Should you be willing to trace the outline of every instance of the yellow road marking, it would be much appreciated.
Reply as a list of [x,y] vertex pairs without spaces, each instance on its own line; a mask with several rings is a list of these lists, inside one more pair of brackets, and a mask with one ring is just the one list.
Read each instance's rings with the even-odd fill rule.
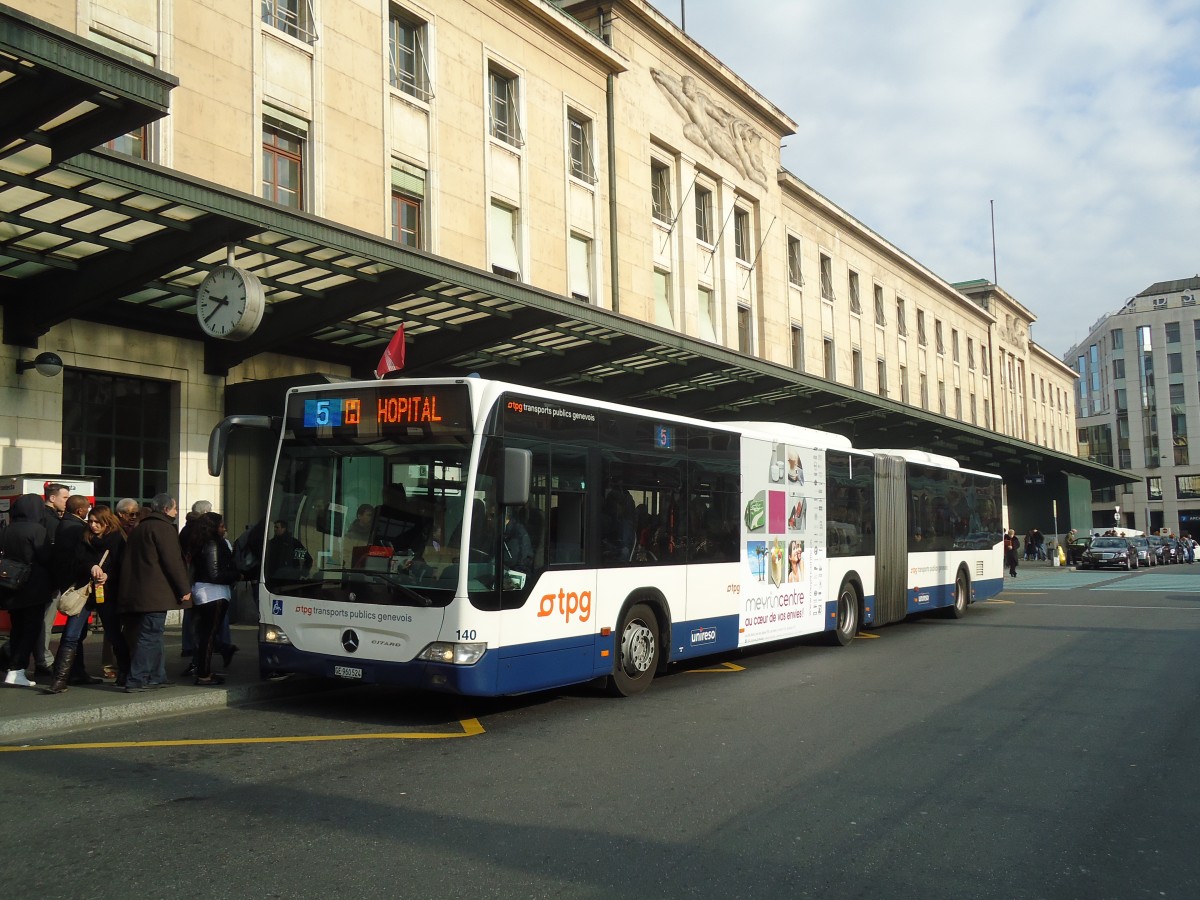
[[[1044,596],[1046,592],[1022,592],[1008,591],[1005,593],[1015,596]],[[1015,601],[1004,599],[989,599],[991,600],[981,601],[983,603],[1007,604],[1012,605]]]
[[731,662],[723,662],[720,666],[715,668],[695,669],[685,670],[691,673],[712,673],[733,672],[744,671],[745,667],[740,666]]
[[855,639],[876,639],[880,638],[880,635],[872,632],[861,632],[855,635]]
[[54,750],[107,749],[228,745],[249,744],[322,742],[335,741],[366,740],[449,739],[477,736],[486,732],[477,718],[459,720],[463,728],[461,732],[438,733],[432,732],[403,732],[240,738],[188,739],[149,741],[131,741],[44,745],[0,746],[0,753]]

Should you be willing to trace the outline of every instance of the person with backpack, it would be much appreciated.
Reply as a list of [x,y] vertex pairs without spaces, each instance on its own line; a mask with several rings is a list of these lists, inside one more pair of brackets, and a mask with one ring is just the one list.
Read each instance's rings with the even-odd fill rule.
[[54,591],[50,570],[52,547],[46,528],[42,522],[43,500],[41,495],[31,493],[20,496],[14,503],[11,523],[4,529],[0,552],[0,567],[9,572],[9,584],[0,588],[0,604],[10,615],[10,646],[4,684],[27,687],[37,686],[26,675],[45,613],[52,599]]

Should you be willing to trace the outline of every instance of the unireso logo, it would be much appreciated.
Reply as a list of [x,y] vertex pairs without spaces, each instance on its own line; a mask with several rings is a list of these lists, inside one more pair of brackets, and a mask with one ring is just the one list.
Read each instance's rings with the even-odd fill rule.
[[705,644],[715,641],[717,637],[717,632],[715,628],[709,627],[700,627],[693,629],[690,633],[692,645]]

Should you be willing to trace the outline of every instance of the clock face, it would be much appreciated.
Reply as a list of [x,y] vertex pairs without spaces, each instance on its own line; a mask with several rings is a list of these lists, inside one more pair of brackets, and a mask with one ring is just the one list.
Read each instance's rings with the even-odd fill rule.
[[255,275],[232,266],[225,265],[213,269],[205,278],[197,290],[196,305],[197,318],[202,330],[211,337],[229,340],[241,340],[253,333],[260,322],[265,304],[262,288]]

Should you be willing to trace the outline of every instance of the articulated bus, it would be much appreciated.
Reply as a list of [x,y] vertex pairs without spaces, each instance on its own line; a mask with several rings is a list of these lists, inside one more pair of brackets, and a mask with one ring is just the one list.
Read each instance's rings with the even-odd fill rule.
[[954,460],[921,452],[856,449],[843,437],[776,422],[707,422],[473,377],[389,380],[292,388],[282,419],[235,415],[218,424],[210,443],[210,468],[218,475],[227,433],[238,424],[280,428],[260,581],[260,666],[264,675],[301,673],[475,695],[515,694],[595,681],[621,696],[639,693],[670,663],[814,633],[846,646],[858,631],[933,609],[957,619],[971,602],[1002,590],[1002,492],[999,478],[959,467]]

